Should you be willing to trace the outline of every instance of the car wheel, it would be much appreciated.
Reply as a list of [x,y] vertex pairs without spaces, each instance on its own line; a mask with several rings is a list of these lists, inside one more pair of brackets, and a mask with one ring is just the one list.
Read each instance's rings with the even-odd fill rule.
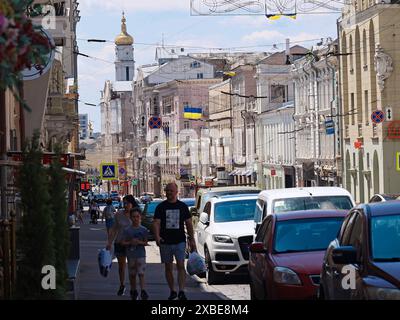
[[205,253],[205,258],[207,269],[206,275],[207,283],[211,285],[216,284],[217,284],[220,277],[213,269],[212,266],[211,258],[207,248],[204,249]]

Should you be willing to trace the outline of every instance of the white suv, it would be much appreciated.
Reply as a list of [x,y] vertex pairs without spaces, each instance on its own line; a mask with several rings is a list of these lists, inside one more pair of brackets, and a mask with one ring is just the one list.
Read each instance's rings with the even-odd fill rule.
[[205,205],[204,210],[200,215],[199,223],[198,223],[195,234],[199,254],[204,257],[207,265],[207,283],[212,284],[217,283],[226,273],[247,274],[247,269],[249,254],[248,247],[253,242],[254,226],[254,214],[257,198],[257,194],[253,195],[240,195],[218,196],[210,199]]

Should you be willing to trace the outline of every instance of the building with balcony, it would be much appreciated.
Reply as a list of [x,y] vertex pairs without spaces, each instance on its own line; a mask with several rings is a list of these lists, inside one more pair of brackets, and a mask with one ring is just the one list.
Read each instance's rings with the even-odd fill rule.
[[294,135],[296,143],[296,186],[328,186],[339,185],[338,167],[340,163],[340,116],[338,112],[338,100],[337,96],[338,76],[337,59],[336,55],[337,49],[337,42],[330,42],[315,48],[306,56],[294,62],[292,72],[295,91],[295,111],[294,115],[295,125]]

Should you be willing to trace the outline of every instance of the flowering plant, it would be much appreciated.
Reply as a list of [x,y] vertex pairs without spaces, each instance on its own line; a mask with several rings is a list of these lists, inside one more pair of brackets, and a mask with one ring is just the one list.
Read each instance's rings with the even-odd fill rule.
[[43,69],[46,55],[52,50],[52,46],[47,38],[39,32],[40,27],[32,25],[32,20],[27,16],[28,8],[32,8],[33,0],[2,0],[0,3],[0,89],[4,89],[8,87],[12,89],[21,83],[20,72],[26,68],[30,68],[34,66],[39,70]]

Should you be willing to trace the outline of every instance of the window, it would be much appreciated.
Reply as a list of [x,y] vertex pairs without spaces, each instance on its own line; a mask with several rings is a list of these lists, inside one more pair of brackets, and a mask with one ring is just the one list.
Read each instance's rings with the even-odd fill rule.
[[190,64],[191,69],[192,68],[200,68],[201,66],[201,64],[197,61],[193,62]]
[[342,234],[341,235],[340,244],[343,245],[348,243],[353,225],[354,220],[357,214],[357,211],[353,211],[346,221],[346,226],[343,230]]
[[272,227],[273,223],[272,222],[272,218],[271,218],[267,221],[269,222],[266,229],[265,235],[263,240],[264,246],[267,250],[268,248],[269,240],[271,237],[272,231]]
[[264,201],[260,199],[258,199],[256,204],[254,216],[254,221],[259,222],[261,222],[263,217],[262,214],[264,206]]
[[371,246],[372,256],[373,260],[385,262],[386,261],[396,261],[400,260],[400,215],[396,215],[382,216],[376,216],[371,218]]
[[335,210],[339,209],[344,210],[350,210],[353,206],[351,201],[348,196],[316,196],[312,197],[301,197],[281,199],[274,200],[273,205],[273,213],[303,210],[314,210],[312,209],[320,210]]
[[369,125],[369,107],[368,90],[365,90],[364,93],[365,112],[365,124],[368,125]]
[[274,243],[274,252],[278,253],[315,251],[326,250],[329,244],[335,237],[343,221],[343,218],[337,217],[333,218],[329,217],[330,218],[314,218],[290,220],[277,222]]
[[273,103],[280,103],[287,102],[287,86],[283,85],[271,85],[270,88],[270,102]]
[[168,97],[163,97],[162,102],[162,103],[164,110],[164,114],[169,114],[173,112],[173,96],[166,96]]
[[126,67],[126,81],[127,81],[131,80],[129,78],[129,67]]
[[184,121],[184,129],[189,129],[190,127],[190,122],[188,121]]
[[203,73],[197,73],[197,79],[203,79]]
[[208,202],[205,206],[204,211],[206,213],[210,215],[211,207],[211,203]]
[[217,223],[237,221],[241,221],[252,220],[254,219],[254,214],[256,203],[256,199],[252,200],[245,200],[224,202],[215,204],[214,209],[214,221]]

